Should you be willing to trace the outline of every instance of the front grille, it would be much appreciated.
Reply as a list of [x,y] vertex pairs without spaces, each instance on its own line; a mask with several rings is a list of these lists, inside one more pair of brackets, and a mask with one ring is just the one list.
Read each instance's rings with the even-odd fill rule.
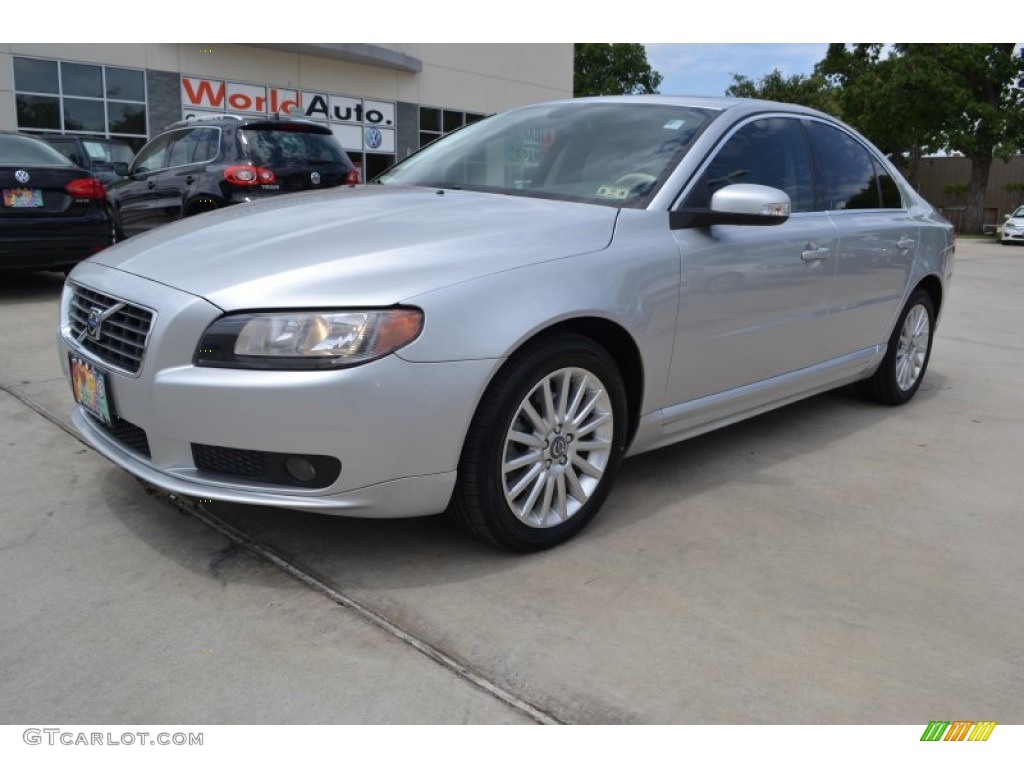
[[108,425],[90,414],[94,424],[118,442],[129,449],[148,458],[152,458],[146,431],[137,425],[115,416],[112,425]]
[[[144,356],[146,341],[152,324],[153,313],[149,310],[75,284],[70,304],[68,320],[71,334],[78,344],[102,361],[130,373],[137,373],[141,368]],[[87,333],[90,316],[98,312],[104,314],[99,327],[99,339]]]
[[[247,479],[277,485],[310,488],[324,488],[334,483],[340,474],[341,464],[338,459],[328,456],[292,454],[249,450],[193,443],[191,447],[194,463],[198,470],[224,476]],[[296,461],[312,472],[310,477],[301,472],[296,474]]]

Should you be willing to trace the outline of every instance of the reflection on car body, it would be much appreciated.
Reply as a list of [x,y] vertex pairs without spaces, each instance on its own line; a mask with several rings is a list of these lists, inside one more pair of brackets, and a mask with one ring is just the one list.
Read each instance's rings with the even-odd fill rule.
[[622,457],[639,454],[853,381],[871,399],[891,405],[909,402],[922,382],[953,265],[953,229],[901,177],[884,157],[853,130],[820,113],[791,105],[742,100],[662,97],[613,97],[548,103],[495,115],[427,146],[384,174],[376,184],[280,199],[177,223],[146,239],[117,245],[72,272],[63,299],[59,332],[64,369],[104,388],[107,411],[79,396],[73,419],[89,444],[138,477],[173,493],[290,509],[378,518],[447,512],[472,535],[516,551],[536,550],[562,543],[583,529],[605,501]]

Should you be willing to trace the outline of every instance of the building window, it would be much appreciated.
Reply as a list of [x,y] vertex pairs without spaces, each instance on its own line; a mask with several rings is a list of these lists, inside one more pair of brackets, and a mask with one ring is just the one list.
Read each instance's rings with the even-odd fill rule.
[[123,138],[138,148],[148,137],[146,114],[146,87],[144,71],[116,67],[20,57],[14,57],[15,102],[18,129],[34,133],[71,133]]
[[486,115],[461,111],[428,107],[420,107],[419,146],[422,147],[438,138],[463,126],[483,119]]

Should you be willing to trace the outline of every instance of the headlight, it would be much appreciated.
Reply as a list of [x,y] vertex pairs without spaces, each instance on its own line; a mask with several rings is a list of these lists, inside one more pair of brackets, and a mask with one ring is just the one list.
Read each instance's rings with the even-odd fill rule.
[[361,364],[385,356],[414,340],[422,330],[423,314],[418,308],[394,308],[377,310],[340,311],[267,312],[227,315],[214,322],[205,332],[195,353],[194,362],[197,366],[272,369],[330,369]]

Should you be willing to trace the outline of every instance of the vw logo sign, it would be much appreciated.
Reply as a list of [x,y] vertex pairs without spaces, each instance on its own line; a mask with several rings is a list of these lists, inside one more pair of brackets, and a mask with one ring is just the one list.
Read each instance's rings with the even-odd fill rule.
[[30,180],[30,176],[28,172],[19,168],[14,175],[16,180],[20,183],[26,183]]
[[321,180],[321,174],[315,171],[310,174],[310,179],[313,184],[320,184]]
[[382,133],[379,129],[371,127],[365,130],[364,137],[365,145],[370,149],[376,149],[381,146],[383,139]]

